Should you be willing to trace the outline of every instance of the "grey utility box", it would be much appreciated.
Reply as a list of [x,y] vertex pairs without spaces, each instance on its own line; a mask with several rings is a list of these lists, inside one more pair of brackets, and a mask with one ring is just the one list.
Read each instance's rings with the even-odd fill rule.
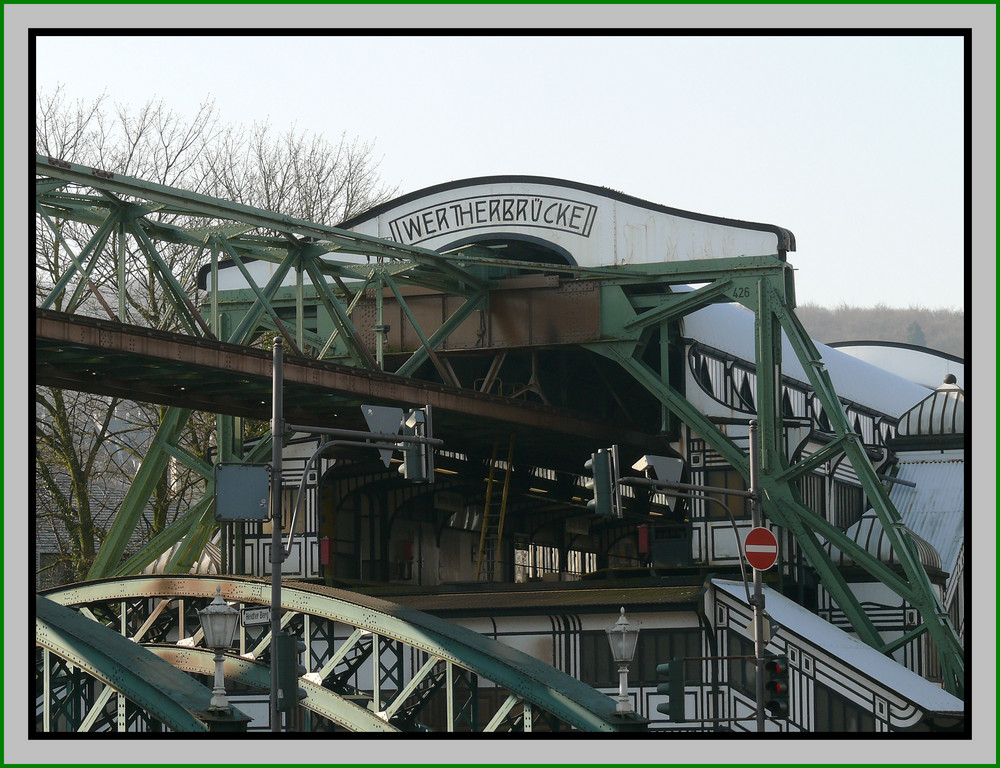
[[270,490],[270,464],[226,463],[217,463],[215,467],[215,520],[220,521],[262,521],[268,518]]

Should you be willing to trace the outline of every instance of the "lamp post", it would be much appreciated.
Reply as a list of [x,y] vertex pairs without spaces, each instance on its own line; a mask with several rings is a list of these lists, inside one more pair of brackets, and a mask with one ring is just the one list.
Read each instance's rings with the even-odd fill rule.
[[624,607],[621,607],[621,615],[615,624],[606,630],[613,658],[619,665],[619,692],[616,710],[618,714],[625,715],[633,712],[631,702],[627,692],[628,684],[628,665],[634,657],[639,631],[638,627],[633,627],[627,620]]
[[221,585],[217,585],[217,592],[212,602],[204,609],[198,612],[205,639],[205,644],[214,650],[215,671],[214,684],[209,710],[216,712],[228,712],[231,708],[226,696],[225,690],[223,669],[224,653],[232,644],[239,619],[239,612],[228,605],[221,597]]

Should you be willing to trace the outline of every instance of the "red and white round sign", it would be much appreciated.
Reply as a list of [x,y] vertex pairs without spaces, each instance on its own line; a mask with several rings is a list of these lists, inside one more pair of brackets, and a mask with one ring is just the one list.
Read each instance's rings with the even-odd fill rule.
[[755,527],[749,531],[744,541],[744,551],[748,562],[755,570],[767,570],[775,564],[778,552],[777,541],[773,533],[765,527]]

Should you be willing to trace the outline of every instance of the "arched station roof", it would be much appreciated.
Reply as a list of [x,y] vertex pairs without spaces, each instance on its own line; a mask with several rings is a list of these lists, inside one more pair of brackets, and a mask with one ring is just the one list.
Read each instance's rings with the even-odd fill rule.
[[437,250],[449,250],[471,242],[514,240],[543,242],[559,251],[572,255],[574,264],[587,267],[783,254],[796,248],[793,233],[776,225],[748,222],[691,212],[652,203],[606,188],[554,178],[522,175],[496,175],[457,180],[422,189],[393,199],[339,225],[356,232]]

